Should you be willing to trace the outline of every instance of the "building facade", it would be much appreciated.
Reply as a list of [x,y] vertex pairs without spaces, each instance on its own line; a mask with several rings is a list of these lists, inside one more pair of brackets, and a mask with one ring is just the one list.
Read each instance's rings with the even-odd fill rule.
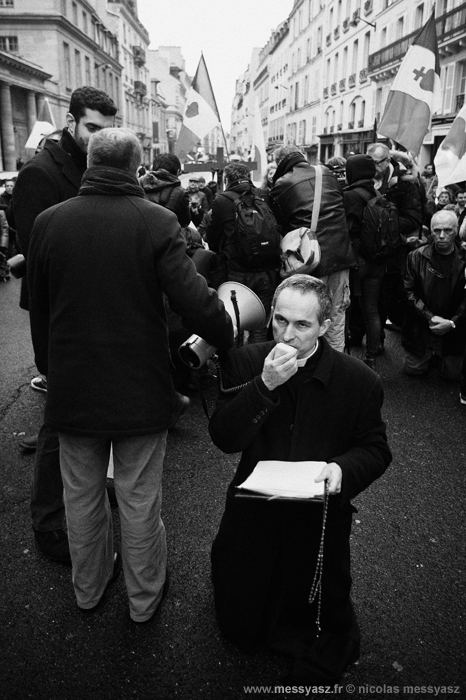
[[[325,162],[333,155],[347,156],[351,153],[364,153],[374,140],[383,140],[383,136],[377,134],[377,126],[383,113],[389,91],[402,60],[419,29],[428,21],[435,4],[437,33],[441,66],[442,108],[433,116],[431,132],[426,136],[419,158],[421,167],[432,160],[438,147],[464,101],[466,82],[466,3],[461,0],[380,0],[295,0],[291,13],[279,26],[261,52],[257,71],[252,77],[253,88],[261,104],[262,122],[270,150],[281,143],[298,145],[307,155],[309,162]],[[240,117],[236,96],[232,112],[232,126]]]

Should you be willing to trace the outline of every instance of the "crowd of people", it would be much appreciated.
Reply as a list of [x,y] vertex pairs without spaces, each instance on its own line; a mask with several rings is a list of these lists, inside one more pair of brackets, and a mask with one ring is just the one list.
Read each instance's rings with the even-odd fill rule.
[[[191,173],[187,190],[181,184],[182,164],[174,154],[157,154],[151,168],[141,170],[142,152],[138,138],[130,129],[114,128],[115,104],[103,91],[85,86],[74,91],[60,141],[49,139],[5,189],[1,244],[3,279],[7,280],[7,257],[18,249],[26,258],[27,274],[22,278],[20,306],[29,311],[35,360],[40,375],[32,385],[46,394],[44,423],[39,434],[26,440],[22,446],[36,451],[31,505],[32,525],[38,549],[51,560],[72,566],[72,582],[80,614],[91,614],[103,604],[106,590],[123,570],[131,619],[140,625],[154,619],[169,590],[166,538],[162,517],[162,471],[168,432],[189,405],[190,371],[176,358],[178,344],[193,332],[218,349],[223,380],[209,429],[213,443],[226,453],[241,453],[211,554],[215,606],[220,629],[241,651],[252,653],[263,644],[293,658],[292,682],[334,683],[359,655],[360,633],[351,598],[350,547],[352,499],[383,474],[392,460],[382,416],[383,390],[377,367],[387,327],[400,331],[406,375],[425,374],[437,362],[443,378],[460,383],[460,401],[466,404],[466,311],[465,307],[466,189],[459,185],[438,194],[432,165],[421,176],[411,156],[375,142],[366,153],[334,158],[327,166],[311,164],[295,145],[277,147],[260,187],[254,187],[248,163],[233,162],[224,167],[224,189]],[[316,483],[324,482],[324,495],[319,501],[244,496],[239,487],[263,460],[320,463]],[[215,290],[226,280],[251,288],[265,307],[263,327],[243,334]],[[373,206],[384,210],[379,222],[389,222],[392,248],[374,256],[367,252],[368,214]],[[119,507],[122,545],[118,554],[113,545],[112,505]],[[350,347],[365,344],[364,362],[351,356]],[[111,453],[114,467],[112,483],[106,478]]]

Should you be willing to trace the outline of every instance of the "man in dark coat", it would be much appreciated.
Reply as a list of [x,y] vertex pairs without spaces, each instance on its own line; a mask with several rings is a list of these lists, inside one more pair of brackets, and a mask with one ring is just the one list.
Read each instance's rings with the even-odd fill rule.
[[186,190],[181,187],[181,183],[178,176],[181,172],[181,164],[179,159],[176,155],[168,153],[164,153],[155,157],[153,163],[152,170],[140,178],[140,183],[144,190],[148,199],[153,202],[165,207],[176,214],[181,227],[187,227],[191,220],[189,204],[189,196]]
[[[250,172],[245,165],[238,163],[232,163],[226,166],[224,173],[226,186],[225,192],[217,194],[212,205],[212,216],[207,229],[206,239],[210,249],[218,254],[217,264],[224,264],[226,268],[225,275],[225,280],[238,282],[250,288],[260,299],[265,309],[267,320],[270,313],[272,298],[278,282],[278,270],[280,262],[278,255],[263,263],[259,269],[248,266],[235,245],[234,238],[236,223],[236,202],[243,193],[250,193],[261,197],[260,191],[256,189],[250,178]],[[267,339],[267,324],[261,328],[250,332],[248,342],[261,342]]]
[[[66,118],[67,124],[59,143],[47,141],[43,150],[22,167],[13,193],[13,208],[19,246],[27,261],[31,235],[36,217],[48,207],[76,196],[86,167],[87,144],[92,133],[113,124],[117,109],[112,100],[103,92],[91,87],[84,87],[73,91],[70,102],[70,110]],[[36,542],[42,553],[49,558],[60,563],[70,563],[67,535],[63,527],[64,512],[62,479],[60,473],[58,435],[44,423],[38,437],[29,438],[23,444],[28,448],[37,446],[31,502],[32,523]],[[29,297],[26,277],[22,278],[20,306],[25,309],[29,309]]]
[[118,559],[114,557],[111,516],[105,486],[110,450],[113,446],[114,477],[122,528],[122,557],[132,621],[145,622],[153,616],[163,596],[166,573],[165,530],[160,516],[162,468],[167,433],[182,409],[170,375],[170,360],[164,298],[166,294],[171,308],[182,316],[188,331],[196,333],[217,347],[229,348],[233,340],[231,320],[214,291],[209,289],[186,254],[186,247],[175,214],[147,200],[135,176],[143,155],[136,135],[128,129],[104,129],[90,137],[87,170],[77,197],[44,211],[36,220],[29,250],[28,279],[31,291],[30,314],[36,364],[49,379],[45,417],[49,425],[58,432],[74,587],[79,609],[95,610],[107,585],[118,571]]
[[[331,289],[334,301],[332,323],[327,335],[330,346],[342,352],[345,346],[345,329],[346,311],[350,303],[349,269],[356,266],[356,262],[348,232],[341,188],[337,180],[328,168],[322,166],[322,196],[316,233],[321,251],[320,265],[312,273],[323,280]],[[315,168],[308,163],[305,157],[296,146],[281,146],[273,153],[277,164],[277,169],[273,177],[274,184],[271,194],[284,233],[303,227],[310,228],[313,209],[315,186]]]
[[[225,511],[211,552],[215,603],[219,625],[224,635],[243,650],[251,653],[262,643],[298,659],[306,681],[332,683],[359,654],[359,632],[350,598],[351,583],[349,541],[353,511],[351,500],[383,474],[391,460],[381,413],[383,394],[380,378],[359,360],[331,348],[324,337],[330,323],[331,299],[327,285],[312,276],[297,274],[281,282],[275,293],[272,316],[274,341],[244,347],[230,353],[224,370],[224,387],[229,391],[220,394],[209,428],[214,443],[226,453],[242,452],[239,465],[228,490]],[[317,480],[328,480],[329,500],[324,542],[321,599],[308,604],[321,546],[323,505],[315,502],[241,497],[236,488],[251,474],[259,460],[318,461],[326,462]],[[303,681],[300,670],[292,681]]]
[[455,241],[458,227],[456,213],[447,210],[434,213],[431,222],[431,230],[433,242],[417,249],[409,254],[404,279],[404,284],[407,297],[407,311],[402,329],[402,344],[405,350],[404,372],[409,375],[426,374],[434,354],[442,359],[441,375],[446,379],[457,381],[461,380],[461,363],[466,341],[466,304],[464,287],[465,283],[465,252]]

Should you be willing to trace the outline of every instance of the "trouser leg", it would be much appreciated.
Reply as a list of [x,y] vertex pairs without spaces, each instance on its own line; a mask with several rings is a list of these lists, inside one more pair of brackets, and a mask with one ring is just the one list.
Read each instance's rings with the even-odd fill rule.
[[60,470],[59,445],[58,435],[55,430],[44,424],[39,432],[37,448],[35,457],[33,481],[31,499],[31,511],[33,528],[38,531],[46,532],[63,528],[65,510],[63,500],[63,483]]
[[161,518],[163,462],[165,454],[167,431],[161,433],[137,437],[113,440],[114,470],[114,480],[119,506],[122,536],[122,553],[124,576],[129,599],[130,615],[133,620],[142,622],[150,618],[160,602],[166,574],[167,551],[165,528]]
[[350,304],[349,269],[345,269],[328,275],[322,276],[321,279],[329,287],[332,292],[333,304],[332,320],[326,335],[326,338],[332,348],[343,353],[345,346],[345,333],[346,311]]
[[114,558],[112,519],[111,511],[106,491],[106,482],[111,443],[109,439],[74,435],[60,433],[60,459],[64,488],[69,545],[73,569],[72,579],[78,606],[84,609],[94,607],[99,601],[113,572]]

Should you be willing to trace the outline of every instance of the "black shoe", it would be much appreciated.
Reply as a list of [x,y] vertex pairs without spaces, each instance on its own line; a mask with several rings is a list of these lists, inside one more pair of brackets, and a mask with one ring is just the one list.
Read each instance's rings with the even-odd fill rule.
[[367,357],[364,359],[364,363],[371,369],[376,372],[376,359],[374,358],[367,358]]
[[160,601],[153,614],[147,620],[141,621],[131,620],[137,624],[144,624],[148,623],[152,621],[157,617],[161,610],[162,605],[165,599],[168,594],[170,586],[170,579],[168,569],[166,572],[166,576],[162,591],[162,596]]
[[116,581],[121,571],[122,567],[122,559],[120,553],[114,553],[114,563],[113,572],[106,586],[100,599],[97,604],[90,608],[82,608],[78,606],[79,613],[88,614],[95,612],[101,605],[104,598],[105,594],[110,586]]
[[52,561],[67,565],[71,565],[71,559],[67,533],[62,529],[58,529],[50,531],[38,531],[33,528],[35,540],[42,554]]
[[118,503],[115,490],[114,481],[112,478],[107,478],[106,485],[106,489],[109,500],[111,507],[118,507]]
[[25,437],[19,442],[19,446],[26,452],[35,452],[37,448],[38,438],[38,434],[29,437]]

